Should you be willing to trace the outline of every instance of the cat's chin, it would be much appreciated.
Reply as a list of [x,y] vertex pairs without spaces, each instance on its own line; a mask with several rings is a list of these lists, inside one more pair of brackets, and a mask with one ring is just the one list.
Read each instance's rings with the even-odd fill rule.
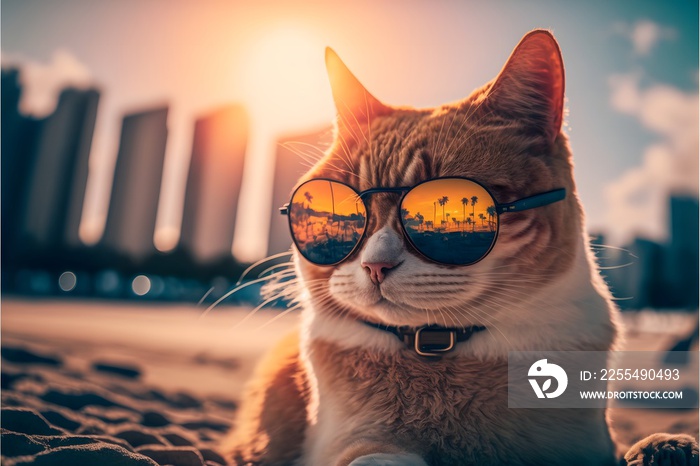
[[427,317],[431,313],[426,313],[426,310],[413,307],[403,303],[396,303],[385,297],[382,297],[372,305],[354,310],[362,319],[376,323],[394,326],[402,326],[419,327],[438,323],[434,321],[428,321]]

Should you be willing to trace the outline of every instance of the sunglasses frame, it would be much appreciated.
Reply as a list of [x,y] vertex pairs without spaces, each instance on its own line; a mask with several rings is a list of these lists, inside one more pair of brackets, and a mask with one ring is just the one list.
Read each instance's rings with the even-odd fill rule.
[[[487,251],[477,260],[463,264],[454,264],[442,262],[429,257],[417,247],[406,230],[405,226],[401,220],[402,232],[404,236],[414,250],[427,260],[441,265],[452,266],[468,266],[473,265],[481,261],[491,252],[497,241],[500,229],[500,214],[515,212],[520,212],[552,204],[566,198],[566,188],[560,188],[519,199],[509,203],[499,203],[489,189],[478,181],[467,177],[449,176],[428,179],[409,187],[385,187],[371,188],[361,192],[344,182],[328,178],[314,178],[304,181],[292,191],[290,202],[279,208],[279,213],[288,217],[288,223],[290,230],[290,234],[295,245],[300,250],[291,225],[290,208],[293,200],[299,189],[308,183],[314,181],[325,181],[337,183],[346,187],[356,194],[363,204],[368,218],[369,209],[363,197],[373,194],[382,193],[391,193],[402,194],[397,204],[397,216],[401,219],[401,207],[404,200],[410,191],[426,183],[442,180],[462,180],[471,182],[484,189],[493,201],[496,209],[497,224],[493,240]],[[367,229],[365,228],[357,242],[350,252],[338,261],[330,264],[320,264],[307,258],[301,253],[305,260],[322,267],[331,267],[341,263],[351,256],[364,240]]]

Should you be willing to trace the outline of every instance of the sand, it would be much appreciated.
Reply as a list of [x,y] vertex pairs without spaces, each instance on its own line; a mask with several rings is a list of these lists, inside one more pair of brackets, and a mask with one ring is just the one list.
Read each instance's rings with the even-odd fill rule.
[[[35,301],[4,298],[2,304],[2,464],[7,466],[30,465],[207,465],[211,466],[228,464],[216,451],[216,445],[232,424],[244,385],[257,361],[274,342],[298,324],[298,314],[289,314],[276,319],[280,311],[262,311],[247,319],[250,309],[218,308],[202,318],[202,308],[184,306],[107,304],[87,301]],[[651,433],[661,431],[689,433],[698,437],[698,410],[613,409],[612,417],[621,440],[631,443]],[[681,318],[659,324],[633,320],[629,326],[635,328],[626,345],[635,349],[656,349],[665,347],[674,335],[693,324],[687,319]]]
[[246,321],[245,327],[234,328],[250,310],[220,308],[201,318],[202,309],[172,306],[135,306],[86,302],[17,301],[4,299],[2,310],[2,465],[144,465],[167,464],[179,466],[227,464],[215,450],[218,441],[231,426],[241,391],[257,360],[274,341],[296,325],[297,316],[288,316],[256,331],[279,313],[263,312]]

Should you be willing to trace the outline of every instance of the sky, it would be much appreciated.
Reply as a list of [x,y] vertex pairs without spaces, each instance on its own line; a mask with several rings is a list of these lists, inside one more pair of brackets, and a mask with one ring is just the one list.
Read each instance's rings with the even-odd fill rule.
[[251,128],[234,248],[238,258],[251,261],[265,254],[267,224],[259,214],[260,206],[269,205],[272,163],[277,136],[314,131],[329,124],[335,112],[323,62],[325,46],[332,46],[367,89],[386,104],[428,107],[460,99],[496,75],[521,37],[535,27],[549,28],[556,36],[562,49],[566,69],[567,129],[574,155],[576,180],[590,231],[605,231],[608,243],[621,244],[636,234],[663,241],[667,235],[667,198],[670,192],[698,193],[698,2],[614,1],[565,2],[555,1],[365,1],[349,2],[124,0],[117,2],[82,0],[51,2],[32,0],[3,0],[1,8],[1,45],[3,65],[21,65],[26,93],[21,104],[24,112],[40,116],[50,113],[62,85],[97,86],[102,93],[90,162],[90,175],[80,234],[88,241],[99,240],[106,214],[121,122],[125,113],[169,103],[169,133],[155,244],[166,250],[177,241],[195,118],[228,103],[243,103],[249,109]]
[[328,214],[333,213],[343,216],[362,213],[363,217],[366,213],[364,206],[356,192],[344,184],[318,180],[313,180],[299,187],[294,193],[292,200],[292,204],[300,204],[319,213],[324,213]]
[[[494,206],[494,201],[486,190],[473,183],[455,179],[456,180],[443,180],[431,183],[423,183],[406,194],[403,200],[402,208],[408,210],[410,216],[420,212],[426,220],[433,221],[435,226],[439,226],[442,219],[449,221],[449,216],[464,222],[473,212],[473,219],[478,221],[480,212],[485,215],[487,207]],[[477,198],[474,206],[471,205],[473,196]],[[445,200],[441,205],[440,200]]]

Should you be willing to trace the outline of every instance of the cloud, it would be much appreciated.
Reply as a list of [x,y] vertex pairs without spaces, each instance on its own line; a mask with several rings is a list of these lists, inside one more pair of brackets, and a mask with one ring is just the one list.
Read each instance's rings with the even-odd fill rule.
[[16,56],[2,54],[2,67],[15,67],[20,69],[20,79],[22,87],[22,96],[19,106],[22,113],[38,117],[44,117],[52,113],[55,109],[61,90],[67,87],[82,89],[90,88],[93,83],[93,78],[87,67],[83,64],[70,52],[64,49],[57,49],[52,55],[48,63],[44,63]]
[[627,38],[632,44],[636,55],[643,56],[648,55],[654,47],[657,44],[662,40],[674,40],[677,36],[677,31],[672,28],[663,27],[649,20],[639,20],[633,24],[623,23],[616,23],[613,27],[614,32]]
[[641,234],[660,241],[667,236],[667,225],[668,197],[673,194],[698,194],[698,175],[699,117],[698,92],[685,92],[671,86],[659,84],[641,88],[639,74],[615,75],[610,80],[611,93],[610,100],[611,106],[619,112],[635,117],[642,126],[659,136],[659,140],[646,148],[641,166],[629,170],[605,187],[604,193],[607,207],[606,222],[612,229],[611,243],[629,240],[632,235]]

